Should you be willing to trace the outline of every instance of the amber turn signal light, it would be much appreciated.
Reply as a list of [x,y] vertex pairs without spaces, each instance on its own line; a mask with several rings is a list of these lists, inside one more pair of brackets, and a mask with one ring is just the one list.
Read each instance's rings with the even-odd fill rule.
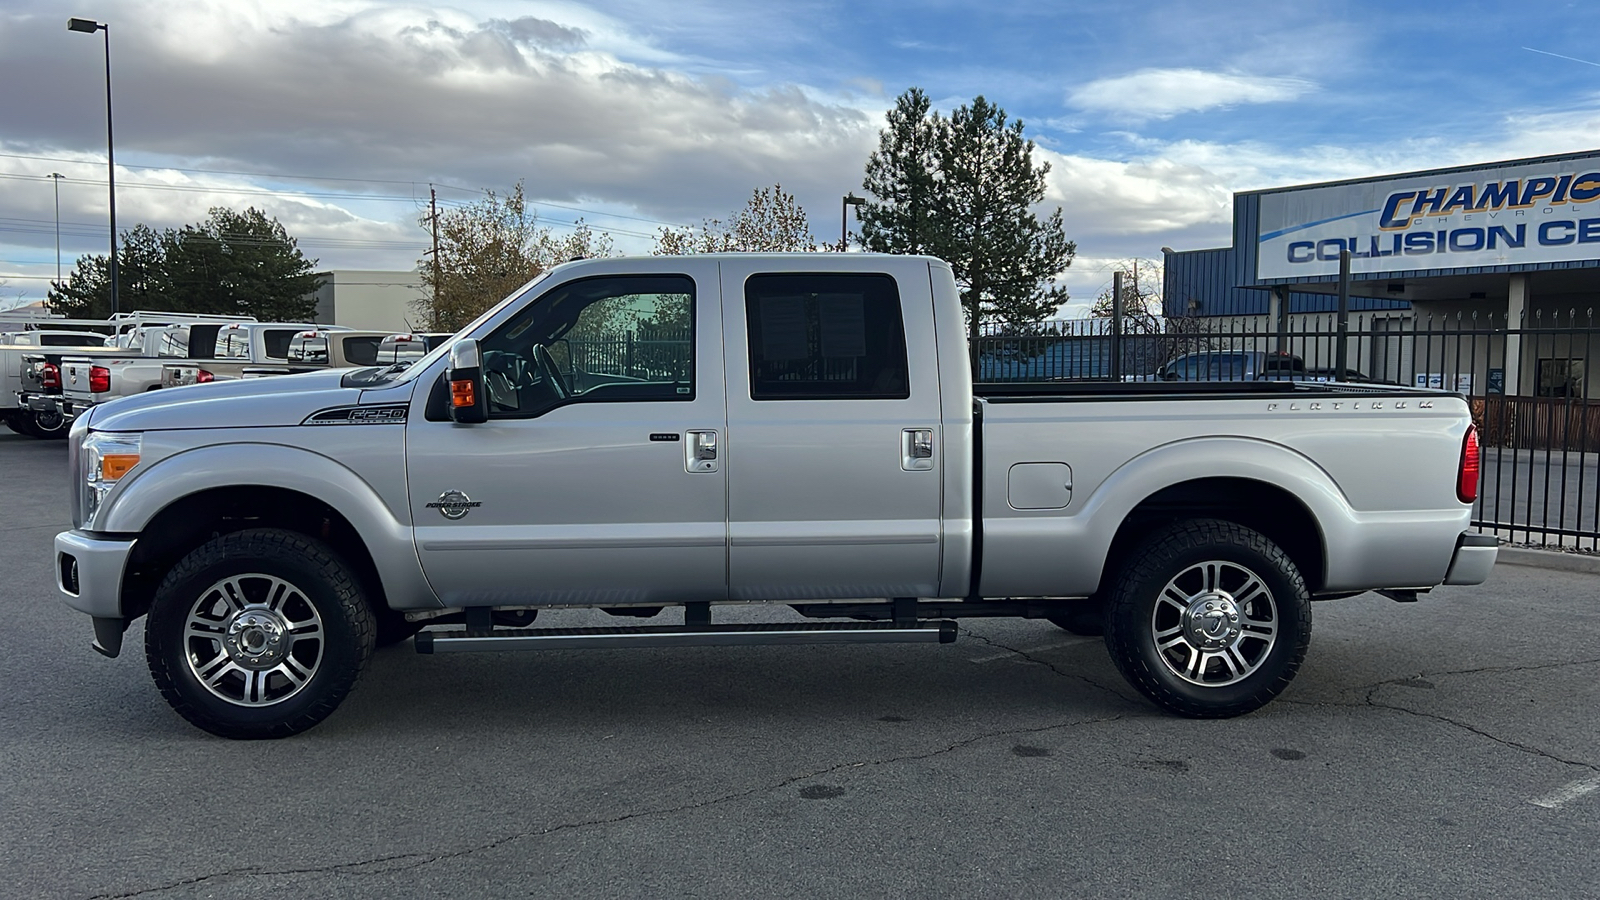
[[453,406],[458,408],[471,407],[475,405],[475,394],[474,385],[471,380],[456,380],[451,382],[451,389]]
[[107,454],[100,459],[101,478],[106,481],[117,481],[140,462],[140,456],[136,454]]

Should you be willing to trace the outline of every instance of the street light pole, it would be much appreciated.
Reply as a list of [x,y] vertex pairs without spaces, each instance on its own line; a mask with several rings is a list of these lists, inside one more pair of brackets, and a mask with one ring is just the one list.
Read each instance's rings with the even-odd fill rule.
[[842,198],[841,213],[841,239],[839,245],[840,252],[847,251],[848,230],[847,223],[848,209],[852,206],[859,207],[867,202],[865,198],[857,197],[851,191]]
[[61,280],[60,224],[59,199],[59,182],[64,176],[59,173],[51,173],[48,177],[53,180],[54,190],[55,221],[56,263],[56,284],[59,288]]
[[111,70],[109,52],[109,25],[92,20],[73,17],[69,18],[67,26],[69,31],[92,34],[97,31],[104,32],[106,80],[106,95],[108,163],[110,238],[109,275],[110,281],[110,308],[113,315],[119,312],[117,227],[116,223],[114,146],[112,120]]

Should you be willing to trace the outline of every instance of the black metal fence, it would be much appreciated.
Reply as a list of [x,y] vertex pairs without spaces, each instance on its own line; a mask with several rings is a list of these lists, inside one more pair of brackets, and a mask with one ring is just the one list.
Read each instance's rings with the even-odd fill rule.
[[[1035,335],[983,335],[973,347],[975,378],[981,382],[1291,379],[1385,383],[1456,391],[1468,397],[1484,450],[1480,493],[1473,524],[1513,542],[1600,552],[1600,372],[1600,326],[1591,310],[1536,310],[1512,322],[1503,314],[1468,312],[1426,315],[1408,311],[1354,312],[1343,330],[1334,314],[1295,315],[1276,323],[1265,318],[1126,318],[1123,333],[1113,335],[1109,319],[1054,323]],[[1346,349],[1343,372],[1336,364],[1341,336]]]

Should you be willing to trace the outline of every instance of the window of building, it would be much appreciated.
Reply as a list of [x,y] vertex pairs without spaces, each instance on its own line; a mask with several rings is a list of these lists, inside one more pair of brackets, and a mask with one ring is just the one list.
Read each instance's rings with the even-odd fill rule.
[[1537,396],[1571,398],[1584,396],[1585,382],[1585,360],[1581,358],[1541,358],[1538,362],[1536,392]]
[[860,399],[907,399],[910,395],[906,342],[897,287],[892,276],[877,274],[796,274],[753,275],[746,283],[746,310],[750,361],[750,394],[753,400]]

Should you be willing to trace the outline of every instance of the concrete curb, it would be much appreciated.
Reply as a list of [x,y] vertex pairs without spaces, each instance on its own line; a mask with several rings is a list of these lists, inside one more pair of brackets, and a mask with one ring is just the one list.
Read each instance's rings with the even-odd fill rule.
[[1594,555],[1502,546],[1498,549],[1497,564],[1532,567],[1588,574],[1600,574],[1600,556]]

